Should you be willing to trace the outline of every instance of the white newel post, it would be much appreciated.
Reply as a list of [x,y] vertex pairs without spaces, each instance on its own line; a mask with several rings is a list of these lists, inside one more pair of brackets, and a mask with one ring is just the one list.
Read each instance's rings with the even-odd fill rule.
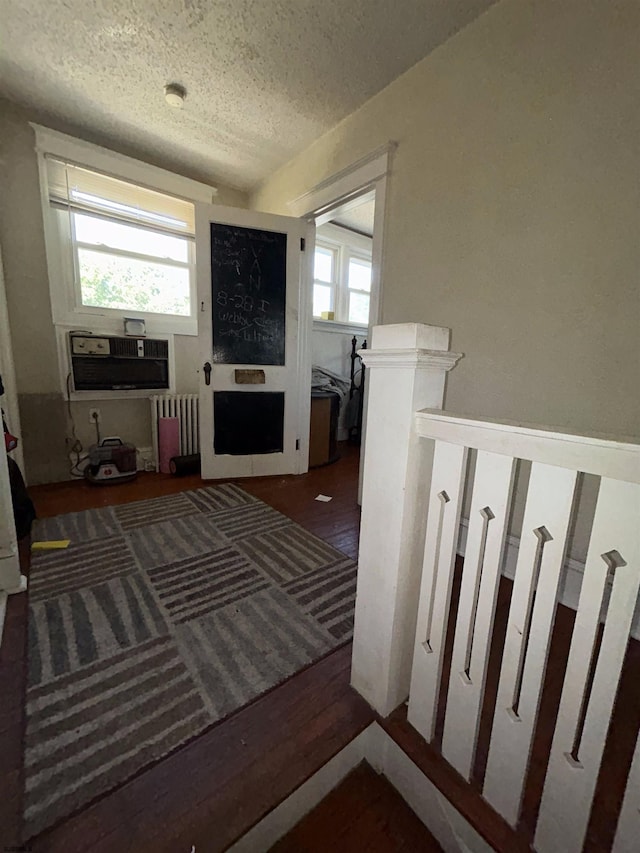
[[384,717],[408,697],[409,691],[421,572],[421,547],[424,543],[431,457],[429,452],[418,452],[414,423],[415,411],[425,408],[442,408],[447,373],[462,356],[449,351],[450,329],[418,324],[374,326],[370,349],[360,352],[368,371],[368,400],[363,482],[362,511],[351,684]]

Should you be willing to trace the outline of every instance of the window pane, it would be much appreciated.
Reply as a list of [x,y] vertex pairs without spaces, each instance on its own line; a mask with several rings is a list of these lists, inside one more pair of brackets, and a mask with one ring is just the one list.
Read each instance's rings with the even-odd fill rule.
[[369,292],[371,289],[371,263],[367,261],[352,258],[349,262],[349,276],[348,287]]
[[145,229],[82,214],[73,214],[77,241],[97,245],[102,245],[121,250],[184,262],[188,263],[188,243],[187,239],[165,235]]
[[332,310],[332,288],[321,284],[314,284],[313,297],[313,315],[317,317],[321,316],[322,312]]
[[315,252],[314,279],[322,281],[329,282],[333,282],[333,273],[334,251],[320,247],[316,247]]
[[368,324],[369,320],[369,308],[370,298],[368,294],[359,293],[351,291],[349,294],[349,322]]
[[189,269],[110,255],[80,248],[78,254],[82,299],[83,306],[131,310],[186,316],[190,314]]

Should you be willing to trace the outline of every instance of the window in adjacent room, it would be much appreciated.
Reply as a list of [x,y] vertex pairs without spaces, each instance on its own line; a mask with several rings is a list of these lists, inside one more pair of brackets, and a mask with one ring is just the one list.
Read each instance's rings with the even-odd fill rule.
[[347,229],[331,224],[319,227],[317,232],[314,265],[313,318],[322,319],[325,312],[333,312],[333,319],[337,322],[364,325],[368,325],[370,309],[372,265],[371,258],[371,239],[351,232]]
[[317,243],[315,248],[314,267],[313,312],[315,317],[321,317],[323,312],[330,312],[335,311],[335,303],[336,289],[338,285],[337,276],[337,262],[338,250],[330,246],[322,245]]
[[348,322],[367,324],[369,320],[371,281],[371,274],[372,268],[370,260],[350,256],[349,262],[347,283],[348,289]]

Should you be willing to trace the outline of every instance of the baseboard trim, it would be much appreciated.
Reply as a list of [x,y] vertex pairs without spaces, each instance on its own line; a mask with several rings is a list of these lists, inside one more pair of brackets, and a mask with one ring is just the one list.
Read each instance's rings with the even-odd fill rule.
[[[565,561],[563,576],[560,586],[559,602],[573,610],[577,610],[585,566],[584,562],[568,556]],[[503,561],[502,574],[511,580],[515,579],[515,573],[520,541],[519,537],[512,535],[507,535]],[[461,518],[457,552],[461,557],[465,556],[467,538],[468,534],[469,519]],[[631,629],[631,635],[635,640],[640,640],[640,600],[636,607]],[[611,588],[611,581],[608,581],[608,592],[603,603],[603,612],[606,612],[606,607]]]
[[228,849],[228,853],[254,853],[268,850],[291,829],[339,784],[346,775],[365,759],[371,730],[373,723],[369,726],[262,819]]
[[384,729],[375,722],[370,725],[297,789],[228,849],[228,853],[257,853],[268,850],[288,832],[344,779],[348,773],[365,759],[377,772],[384,775],[400,794],[417,816],[435,837],[446,853],[490,853],[492,849]]
[[369,753],[365,756],[373,767],[384,775],[435,838],[446,853],[493,853],[493,848],[487,844],[467,820],[455,808],[387,732],[376,722],[369,727]]

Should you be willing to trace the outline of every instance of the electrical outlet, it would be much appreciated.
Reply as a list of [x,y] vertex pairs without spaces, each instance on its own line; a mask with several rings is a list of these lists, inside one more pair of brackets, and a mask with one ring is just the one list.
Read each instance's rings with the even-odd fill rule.
[[100,409],[96,408],[90,408],[89,411],[89,423],[93,424],[96,423],[101,423],[101,413]]

